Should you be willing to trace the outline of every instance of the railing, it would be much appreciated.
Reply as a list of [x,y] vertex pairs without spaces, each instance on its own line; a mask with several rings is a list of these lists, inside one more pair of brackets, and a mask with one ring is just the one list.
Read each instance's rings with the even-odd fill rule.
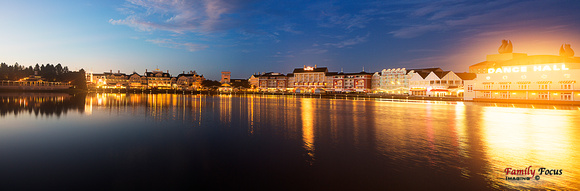
[[1,81],[0,82],[0,87],[16,89],[37,89],[35,88],[44,89],[55,89],[53,88],[62,89],[68,88],[72,85],[69,83],[57,82],[53,82],[33,81],[15,81],[3,80]]

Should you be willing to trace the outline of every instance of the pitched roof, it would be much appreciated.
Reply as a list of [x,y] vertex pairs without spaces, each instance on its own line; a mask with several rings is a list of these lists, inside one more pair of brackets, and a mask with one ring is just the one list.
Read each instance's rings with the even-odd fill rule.
[[370,73],[362,71],[361,72],[351,73],[345,73],[345,75],[373,75],[373,73]]
[[476,74],[474,73],[468,73],[464,72],[466,73],[456,73],[457,76],[463,80],[472,80],[476,78]]
[[274,77],[281,76],[285,76],[284,74],[271,72],[266,72],[268,73],[264,73],[259,75],[255,75],[255,77]]
[[415,72],[418,74],[424,79],[431,73],[429,72]]
[[407,73],[412,70],[416,72],[425,72],[430,73],[432,71],[436,72],[440,72],[444,71],[440,68],[422,68],[418,69],[409,69],[405,70],[407,71]]
[[450,72],[451,71],[434,71],[434,72],[439,78],[440,80],[442,78]]
[[316,67],[318,68],[313,68],[313,70],[304,70],[304,68],[295,68],[293,72],[294,73],[298,73],[315,72],[323,72],[327,73],[328,71],[329,70],[325,67]]
[[162,77],[170,77],[172,76],[168,73],[160,72],[147,72],[146,71],[145,76],[150,77],[155,77],[155,74],[160,73],[162,74]]

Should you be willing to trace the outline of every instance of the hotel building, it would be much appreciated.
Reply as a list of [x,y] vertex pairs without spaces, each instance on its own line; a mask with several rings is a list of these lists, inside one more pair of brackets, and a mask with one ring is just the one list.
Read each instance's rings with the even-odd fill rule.
[[412,77],[409,81],[409,84],[411,95],[417,96],[438,97],[463,97],[464,93],[464,81],[469,80],[475,79],[476,75],[472,73],[456,73],[452,71],[444,71],[439,68],[430,68],[426,69],[421,69],[411,70]]
[[302,68],[296,68],[293,70],[294,78],[294,82],[293,86],[296,90],[300,92],[305,91],[312,91],[315,89],[323,89],[327,87],[328,83],[328,79],[326,77],[329,70],[325,67],[317,67],[316,65],[313,67],[309,66],[305,66]]
[[371,90],[372,80],[373,73],[368,73],[363,71],[356,73],[339,73],[329,74],[332,78],[332,90],[336,92],[367,92]]
[[574,53],[569,44],[560,48],[560,55],[529,55],[521,53],[512,53],[511,50],[504,50],[500,47],[499,54],[487,55],[486,61],[470,66],[469,68],[471,72],[477,73],[477,77],[473,80],[465,81],[466,89],[464,99],[476,101],[507,101],[512,102],[516,101],[529,102],[558,103],[580,103],[580,87],[575,85],[580,79],[580,57],[573,57]]
[[286,90],[287,84],[287,79],[285,75],[280,73],[269,72],[267,73],[263,73],[257,76],[255,76],[258,80],[258,87],[260,91],[282,91]]
[[[395,68],[391,69],[383,69],[380,76],[379,81],[379,92],[391,94],[404,94],[408,95],[410,86],[409,87],[409,82],[415,70],[407,70],[404,68]],[[422,68],[418,70],[423,70]]]
[[178,75],[177,78],[176,82],[177,88],[178,88],[182,90],[196,90],[201,87],[201,83],[206,79],[202,76],[204,75],[198,75],[195,71],[191,71],[187,73],[183,72],[183,73]]

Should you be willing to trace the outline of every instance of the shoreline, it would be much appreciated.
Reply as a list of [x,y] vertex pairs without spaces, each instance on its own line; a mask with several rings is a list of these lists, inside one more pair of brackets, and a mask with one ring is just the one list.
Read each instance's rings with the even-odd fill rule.
[[302,98],[316,98],[339,99],[368,99],[379,98],[398,100],[405,102],[407,102],[402,100],[425,101],[436,101],[465,102],[507,104],[527,104],[556,105],[580,106],[580,101],[565,101],[547,100],[543,101],[535,100],[496,99],[485,99],[465,100],[460,97],[425,97],[417,96],[397,95],[366,93],[330,93],[318,94],[310,93],[260,92],[222,92],[210,90],[194,91],[172,90],[149,90],[127,89],[96,89],[91,90],[75,89],[53,90],[7,90],[1,89],[0,93],[19,93],[23,94],[32,93],[58,93],[77,94],[100,93],[129,94],[182,94],[195,95],[199,94],[204,95],[271,95],[292,96]]

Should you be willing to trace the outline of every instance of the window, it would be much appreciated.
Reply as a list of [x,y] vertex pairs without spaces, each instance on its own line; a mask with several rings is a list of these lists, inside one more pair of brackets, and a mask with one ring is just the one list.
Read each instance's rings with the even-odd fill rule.
[[484,89],[492,89],[493,85],[491,84],[485,84],[484,87]]
[[517,88],[522,89],[529,89],[529,85],[527,84],[521,84],[517,86],[519,87]]
[[502,84],[501,86],[500,84],[500,89],[510,89],[510,85],[508,84]]
[[510,97],[510,93],[508,92],[501,92],[501,98],[504,99],[509,99]]
[[473,90],[473,85],[468,85],[467,88],[467,92],[472,92]]
[[565,100],[568,101],[572,100],[572,94],[570,93],[563,93],[559,94],[561,95],[561,100]]
[[547,92],[540,92],[539,95],[539,99],[549,99],[549,93]]
[[561,84],[561,89],[572,89],[572,84]]
[[491,92],[483,92],[483,97],[486,98],[491,98]]
[[541,84],[540,86],[539,84],[539,89],[548,89],[548,84]]

